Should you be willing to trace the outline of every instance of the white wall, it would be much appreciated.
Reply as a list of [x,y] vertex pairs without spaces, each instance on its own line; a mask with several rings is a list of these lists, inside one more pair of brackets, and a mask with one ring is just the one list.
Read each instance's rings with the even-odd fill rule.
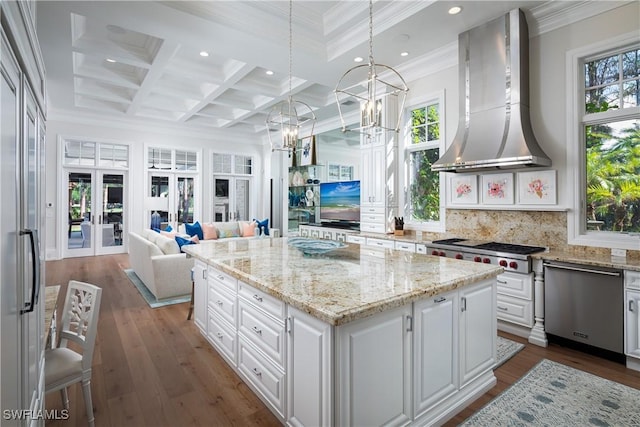
[[127,203],[129,214],[129,230],[138,230],[144,227],[145,178],[147,171],[143,162],[145,147],[149,145],[164,147],[193,149],[200,150],[202,157],[202,178],[200,184],[200,190],[202,218],[195,218],[202,221],[212,221],[211,192],[212,180],[211,155],[213,151],[224,153],[235,153],[253,156],[255,160],[252,206],[256,207],[252,214],[262,218],[269,215],[269,198],[262,195],[269,194],[269,179],[271,175],[270,160],[265,162],[265,156],[271,157],[268,147],[243,141],[239,144],[236,140],[217,141],[171,128],[160,129],[156,126],[141,127],[120,123],[109,123],[102,125],[98,123],[81,123],[59,119],[48,119],[47,124],[47,165],[46,194],[47,216],[47,259],[56,259],[62,256],[61,242],[67,230],[67,212],[64,204],[65,196],[61,171],[61,157],[58,141],[62,137],[80,139],[90,141],[122,143],[130,145],[130,157],[131,161],[128,173],[128,185],[129,191]]

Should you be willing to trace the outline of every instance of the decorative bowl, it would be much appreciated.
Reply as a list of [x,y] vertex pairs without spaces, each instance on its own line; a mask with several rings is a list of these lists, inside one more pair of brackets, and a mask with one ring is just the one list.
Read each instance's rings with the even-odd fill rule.
[[288,244],[298,249],[306,255],[321,255],[337,249],[347,247],[346,243],[330,240],[308,239],[310,238],[293,237],[288,239]]

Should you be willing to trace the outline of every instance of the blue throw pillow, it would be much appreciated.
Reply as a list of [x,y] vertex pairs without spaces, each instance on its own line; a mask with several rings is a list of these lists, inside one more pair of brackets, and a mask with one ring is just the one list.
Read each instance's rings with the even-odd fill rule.
[[184,223],[185,226],[185,230],[188,235],[191,236],[197,235],[200,240],[204,240],[204,236],[202,228],[198,221],[196,221],[196,222],[192,224]]
[[264,235],[269,236],[269,233],[268,218],[261,221],[259,221],[255,219],[254,220],[261,234]]
[[169,232],[173,231],[172,227],[169,225],[168,224],[164,231]]
[[197,243],[189,239],[184,238],[179,236],[175,236],[175,239],[179,247],[181,252],[183,252],[181,248],[185,245],[189,245]]

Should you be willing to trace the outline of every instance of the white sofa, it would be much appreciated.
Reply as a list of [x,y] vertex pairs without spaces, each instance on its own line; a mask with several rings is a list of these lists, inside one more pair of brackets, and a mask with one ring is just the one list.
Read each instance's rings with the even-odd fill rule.
[[130,266],[145,285],[158,300],[183,295],[191,294],[191,270],[194,264],[194,259],[186,257],[186,253],[182,253],[175,239],[162,235],[150,229],[144,229],[139,233],[129,232],[129,258]]
[[[187,258],[185,253],[181,252],[175,238],[162,234],[150,229],[144,229],[138,233],[134,232],[129,232],[129,258],[130,266],[145,285],[158,300],[177,296],[191,294],[191,273],[194,263],[193,258]],[[252,238],[256,236],[239,236],[209,240],[201,240],[199,244],[206,244],[210,242],[223,241],[229,239]],[[210,224],[222,228],[234,227],[233,222]],[[270,237],[279,237],[279,229],[270,229]],[[184,233],[184,225],[180,225],[180,232]]]

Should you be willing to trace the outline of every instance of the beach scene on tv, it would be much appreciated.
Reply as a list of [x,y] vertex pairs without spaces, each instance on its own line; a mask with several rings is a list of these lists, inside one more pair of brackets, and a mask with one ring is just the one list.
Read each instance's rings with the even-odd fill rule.
[[348,181],[346,182],[338,182],[322,183],[320,190],[320,210],[321,219],[345,221],[360,221],[360,181]]

